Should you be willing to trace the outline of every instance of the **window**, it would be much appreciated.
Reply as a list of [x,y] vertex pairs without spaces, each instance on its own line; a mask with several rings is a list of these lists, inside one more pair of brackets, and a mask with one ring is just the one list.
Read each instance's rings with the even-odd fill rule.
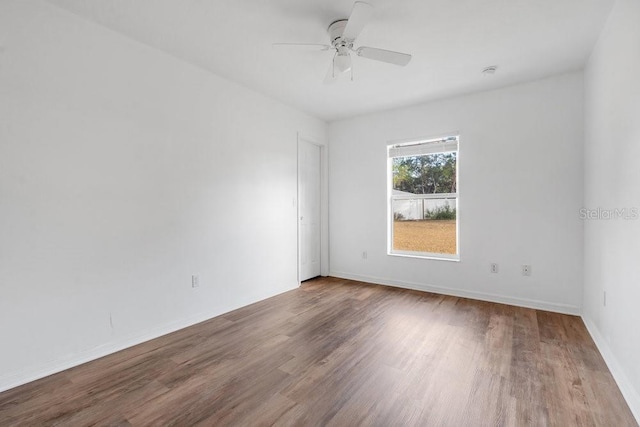
[[451,136],[442,139],[410,142],[388,146],[389,232],[389,254],[459,260],[458,234],[458,136]]

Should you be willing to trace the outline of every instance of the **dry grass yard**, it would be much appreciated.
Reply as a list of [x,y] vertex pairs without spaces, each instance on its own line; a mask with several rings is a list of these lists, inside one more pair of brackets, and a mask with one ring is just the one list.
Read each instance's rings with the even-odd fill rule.
[[456,220],[422,220],[420,221],[394,221],[393,246],[394,250],[413,251],[435,253],[456,254]]

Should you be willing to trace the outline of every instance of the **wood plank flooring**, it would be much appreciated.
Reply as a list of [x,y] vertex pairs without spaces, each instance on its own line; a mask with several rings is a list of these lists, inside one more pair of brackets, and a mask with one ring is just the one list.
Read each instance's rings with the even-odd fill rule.
[[0,394],[0,425],[129,426],[159,425],[194,426],[230,425],[433,426],[633,426],[637,425],[580,318],[535,310],[329,278],[305,282],[302,287],[163,337]]

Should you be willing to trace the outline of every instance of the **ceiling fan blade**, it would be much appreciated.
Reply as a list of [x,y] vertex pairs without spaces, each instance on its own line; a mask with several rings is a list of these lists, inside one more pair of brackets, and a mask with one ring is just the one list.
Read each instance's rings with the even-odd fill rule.
[[375,48],[367,47],[361,47],[354,51],[357,55],[365,58],[384,62],[401,66],[406,66],[410,61],[412,57],[411,55],[398,52]]
[[350,16],[343,33],[343,38],[351,41],[355,40],[360,33],[373,16],[373,8],[370,4],[360,1],[355,2]]
[[332,46],[324,44],[302,43],[274,43],[271,45],[275,48],[297,48],[305,50],[316,51],[325,51],[333,48]]
[[336,82],[337,80],[338,75],[335,71],[335,64],[334,64],[336,53],[330,64],[323,82],[325,84],[331,84]]

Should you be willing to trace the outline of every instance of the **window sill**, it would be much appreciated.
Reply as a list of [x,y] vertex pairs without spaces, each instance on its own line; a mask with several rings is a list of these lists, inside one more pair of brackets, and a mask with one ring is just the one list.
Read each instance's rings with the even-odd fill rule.
[[460,262],[460,258],[459,255],[434,254],[430,253],[426,253],[402,252],[388,252],[387,255],[390,256],[410,258],[424,259],[442,261],[456,262]]

